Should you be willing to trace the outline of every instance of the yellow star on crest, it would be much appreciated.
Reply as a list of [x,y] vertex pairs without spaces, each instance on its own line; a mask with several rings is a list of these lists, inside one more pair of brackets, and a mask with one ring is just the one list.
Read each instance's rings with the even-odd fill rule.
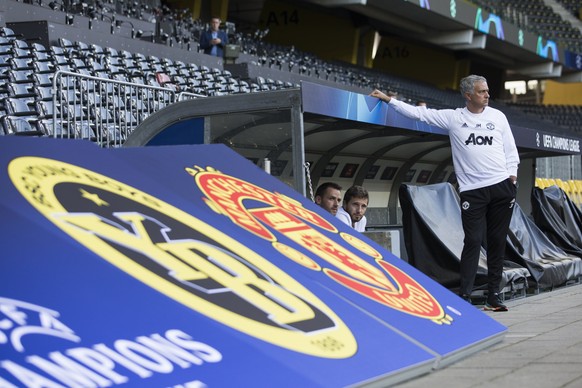
[[100,198],[99,198],[98,194],[94,194],[90,193],[83,189],[80,189],[83,198],[87,199],[93,202],[98,206],[109,206],[109,204],[105,201]]

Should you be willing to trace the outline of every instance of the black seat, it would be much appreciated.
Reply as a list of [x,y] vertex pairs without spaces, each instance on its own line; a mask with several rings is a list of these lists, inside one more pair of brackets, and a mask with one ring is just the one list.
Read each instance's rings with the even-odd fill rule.
[[36,127],[36,124],[37,123],[22,117],[8,116],[3,116],[1,119],[2,126],[5,134],[10,135],[40,136],[44,133]]
[[17,98],[32,97],[36,97],[36,93],[34,89],[34,85],[31,83],[8,83],[8,94],[10,97]]
[[58,39],[59,46],[66,52],[70,54],[75,52],[77,50],[76,49],[73,42],[71,40],[61,37]]
[[10,69],[12,70],[8,70],[8,77],[10,81],[10,82],[19,83],[33,83],[33,71],[31,70],[23,69],[25,70],[20,70]]
[[8,38],[1,36],[0,37],[0,52],[10,52],[12,48],[12,46],[11,42]]
[[5,27],[0,27],[0,36],[9,39],[14,39],[21,38],[21,35],[15,33],[14,30],[8,27],[4,26]]
[[14,57],[9,59],[9,61],[10,65],[13,70],[32,70],[34,69],[33,64],[33,60],[32,56],[27,58],[23,57]]
[[33,60],[33,68],[35,73],[44,73],[46,74],[50,73],[54,73],[55,69],[54,64],[53,66],[52,62],[35,60],[34,62]]
[[40,131],[47,136],[52,136],[60,138],[72,138],[72,135],[65,127],[62,120],[54,120],[50,118],[45,119],[41,118],[37,124],[39,132]]
[[33,83],[37,86],[41,87],[45,87],[52,86],[53,84],[53,73],[41,73],[35,72],[33,75]]
[[8,115],[21,117],[26,116],[38,116],[38,111],[36,111],[34,98],[24,98],[8,97],[4,99],[4,101],[6,110]]

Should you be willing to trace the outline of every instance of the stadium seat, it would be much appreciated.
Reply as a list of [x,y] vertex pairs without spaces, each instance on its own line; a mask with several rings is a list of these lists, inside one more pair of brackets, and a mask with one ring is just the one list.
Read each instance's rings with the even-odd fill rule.
[[76,52],[76,48],[74,44],[71,40],[61,37],[59,38],[58,39],[58,43],[61,48],[66,52],[70,54],[70,53],[74,53]]
[[53,85],[53,81],[54,73],[41,73],[35,72],[33,75],[33,82],[36,86],[43,87],[48,87]]
[[20,35],[15,33],[14,30],[8,27],[4,26],[5,27],[0,27],[0,37],[3,37],[11,40],[14,39],[19,38],[22,36]]
[[90,47],[90,51],[94,57],[98,60],[99,60],[105,56],[105,52],[102,46],[96,44],[92,44],[88,47]]
[[68,104],[63,106],[63,115],[67,120],[75,122],[76,121],[85,121],[88,119],[87,108],[78,104]]
[[34,60],[33,63],[33,69],[35,73],[48,73],[46,74],[54,73],[55,69],[54,65],[50,62],[48,61],[44,61]]
[[60,120],[55,121],[52,119],[40,119],[37,124],[38,128],[44,135],[52,137],[65,138],[71,138],[74,136],[69,133]]
[[22,98],[8,97],[4,99],[4,102],[7,114],[13,116],[24,116],[28,117],[33,116],[38,116],[38,112],[35,108],[35,100],[32,98]]
[[85,60],[79,57],[75,57],[70,59],[70,66],[72,71],[81,74],[88,75],[92,75],[91,67],[85,62]]
[[37,101],[53,101],[53,88],[48,86],[44,86],[36,85],[36,84],[32,87],[34,88],[35,96]]
[[138,125],[138,120],[136,116],[131,111],[123,109],[125,110],[117,110],[118,114],[117,119],[120,124],[120,126],[123,130],[123,139],[125,139],[130,129]]
[[96,77],[104,78],[108,78],[109,74],[107,70],[103,64],[99,61],[94,59],[88,59],[88,63],[90,74]]
[[52,100],[41,100],[35,102],[36,109],[39,113],[39,119],[52,119],[55,115],[54,104]]
[[33,65],[33,58],[31,57],[25,58],[27,57],[13,57],[9,59],[9,63],[12,69],[15,70],[31,70],[34,68]]
[[[42,44],[37,42],[33,42],[30,47],[32,52],[44,53],[48,55],[48,51],[49,52],[46,47]],[[47,59],[50,59],[50,57],[47,57]]]
[[85,120],[81,120],[79,121],[66,123],[72,128],[67,131],[68,134],[72,131],[75,135],[75,138],[87,140],[94,142],[100,141],[99,139],[89,122]]
[[582,204],[582,194],[579,189],[574,180],[568,180],[565,182],[568,186],[571,194],[570,195],[571,200],[580,208]]
[[8,38],[1,36],[0,37],[0,53],[9,53],[12,48],[11,40],[8,39]]
[[59,54],[53,54],[52,59],[53,57],[53,64],[55,67],[55,72],[57,69],[58,71],[61,66],[68,66],[70,62],[68,57],[65,53],[61,53]]
[[20,48],[12,48],[11,52],[12,56],[12,57],[20,59],[32,59],[34,58],[31,51],[32,50]]
[[11,54],[7,54],[7,55],[0,54],[0,71],[4,74],[5,74],[7,70],[11,68],[10,59],[12,58]]
[[8,77],[10,81],[10,82],[17,83],[33,83],[33,73],[32,69],[27,69],[19,70],[15,69],[11,69],[6,73],[8,73]]
[[25,51],[30,52],[30,47],[28,43],[24,40],[20,39],[13,39],[15,40],[11,40],[11,44],[14,50],[16,50],[16,49]]
[[250,87],[248,83],[249,82],[244,81],[240,81],[239,84],[239,88],[238,93],[250,93]]
[[42,131],[38,130],[36,127],[36,122],[30,118],[18,117],[8,115],[1,117],[0,121],[1,121],[4,133],[8,135],[12,134],[14,135],[37,136],[43,135]]
[[36,97],[36,93],[33,83],[8,83],[8,96],[15,98],[32,97]]
[[106,58],[110,59],[111,58],[122,58],[122,56],[118,50],[112,47],[107,46],[107,47],[104,48],[104,53]]

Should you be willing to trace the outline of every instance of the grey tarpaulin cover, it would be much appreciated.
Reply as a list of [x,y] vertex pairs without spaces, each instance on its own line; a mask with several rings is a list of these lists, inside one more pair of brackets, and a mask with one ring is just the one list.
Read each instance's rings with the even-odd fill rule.
[[548,237],[551,241],[565,251],[578,257],[582,257],[582,234],[581,230],[582,222],[582,216],[580,211],[571,201],[562,189],[557,186],[551,186],[544,189],[534,187],[531,196],[533,218],[536,224]]
[[526,267],[529,271],[533,280],[538,287],[544,288],[562,285],[570,280],[576,279],[582,272],[582,259],[567,253],[562,249],[554,244],[523,211],[516,202],[514,209],[509,231],[506,258]]
[[[405,244],[409,258],[408,262],[449,289],[457,289],[460,281],[459,270],[460,257],[462,252],[464,235],[462,227],[461,214],[458,195],[450,183],[440,183],[426,186],[401,185],[399,195],[402,212],[402,218]],[[507,261],[504,264],[504,269],[501,287],[512,287],[519,283],[524,283],[529,274],[527,269],[515,263]],[[485,249],[482,249],[477,276],[475,284],[477,288],[485,286],[487,270]]]

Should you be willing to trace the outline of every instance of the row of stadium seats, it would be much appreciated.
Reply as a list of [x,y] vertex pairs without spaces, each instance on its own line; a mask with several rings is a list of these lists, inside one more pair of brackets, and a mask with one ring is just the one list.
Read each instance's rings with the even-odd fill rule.
[[[582,32],[568,21],[564,19],[542,0],[470,0],[475,4],[526,30],[533,32],[553,40],[574,52],[578,53],[582,53]],[[578,1],[578,7],[580,7],[580,2]]]
[[[135,100],[134,95],[121,92],[120,82],[166,88],[175,92],[184,92],[201,97],[226,94],[247,93],[293,87],[297,85],[267,79],[260,77],[250,82],[233,77],[229,71],[151,56],[80,42],[72,42],[66,39],[59,39],[60,45],[47,48],[38,43],[29,44],[24,40],[18,38],[7,27],[0,30],[0,78],[4,81],[0,87],[0,121],[3,134],[52,135],[68,131],[62,127],[73,118],[112,116],[133,127],[154,111],[164,106],[159,104],[154,108],[140,109],[134,114],[142,117],[128,118],[123,108],[130,104],[148,105],[150,101]],[[79,84],[74,88],[65,88],[60,84],[55,85],[54,78],[59,71],[118,82],[118,84],[110,83],[103,89],[83,99],[79,98],[83,84]],[[111,112],[91,112],[97,99],[107,97]],[[89,135],[91,130],[78,131],[85,135],[77,136],[70,134],[68,136],[98,139],[97,135]],[[60,130],[51,130],[55,111]],[[117,98],[112,97],[116,88],[118,93]],[[126,101],[121,101],[122,95]]]
[[[375,88],[381,85],[386,85],[386,89],[397,91],[411,102],[426,100],[430,106],[438,108],[458,105],[457,96],[452,98],[448,94],[433,96],[435,88],[421,88],[417,93],[414,87],[411,92],[406,91],[399,87],[399,80],[386,79],[385,75],[380,75],[376,72],[343,63],[336,63],[324,61],[311,54],[299,51],[292,47],[272,45],[263,41],[265,31],[257,31],[253,34],[236,33],[236,29],[233,24],[226,22],[226,29],[229,34],[231,41],[240,43],[242,52],[258,57],[254,64],[278,68],[282,70],[294,71],[312,77],[323,79],[343,85],[354,86],[367,89]],[[78,12],[86,16],[105,14],[120,12],[120,16],[131,17],[139,8],[138,16],[148,9],[152,12],[148,18],[155,13],[157,22],[164,25],[164,30],[170,31],[174,38],[180,41],[194,41],[198,39],[199,35],[207,26],[199,20],[193,20],[191,16],[183,10],[172,10],[164,6],[154,9],[144,1],[135,1],[131,7],[112,7],[107,4],[85,4],[77,0],[70,0],[66,6],[66,11],[70,13]],[[134,9],[127,14],[127,8]],[[39,3],[40,6],[46,7],[46,4]]]
[[[65,51],[66,61],[58,70],[65,70],[105,78],[110,78],[121,81],[139,83],[145,83],[157,86],[165,86],[203,96],[209,96],[240,93],[246,93],[295,87],[293,84],[273,81],[269,83],[263,77],[249,82],[233,77],[230,71],[189,63],[151,55],[146,56],[140,53],[131,53],[126,50],[118,50],[93,44],[89,45],[80,41],[72,42],[66,39],[59,38],[60,47]],[[160,82],[161,77],[164,81]]]
[[512,103],[508,106],[516,107],[530,115],[534,116],[539,120],[543,122],[546,121],[563,127],[573,132],[582,133],[582,105],[541,105],[529,103]]
[[558,3],[561,3],[563,7],[567,9],[571,14],[577,18],[582,19],[582,3],[578,0],[558,0]]
[[166,5],[161,5],[161,1],[157,0],[112,1],[114,0],[98,1],[68,0],[60,1],[50,1],[46,2],[34,0],[22,0],[25,2],[47,8],[64,12],[71,14],[77,14],[92,18],[96,18],[102,15],[110,15],[114,14],[131,18],[142,20],[148,20],[161,13],[168,13],[169,9]]
[[[50,118],[55,109],[52,103],[54,73],[58,70],[123,82],[169,88],[178,92],[186,92],[202,96],[208,96],[239,93],[248,93],[294,87],[299,85],[261,77],[250,80],[244,80],[233,77],[229,71],[153,56],[89,44],[79,41],[73,42],[61,38],[58,46],[45,47],[38,43],[30,44],[10,33],[9,29],[3,28],[0,32],[0,78],[5,79],[4,88],[0,88],[0,95],[4,100],[0,107],[4,133],[47,134],[45,122]],[[430,106],[435,108],[460,106],[460,94],[449,91],[442,91],[428,85],[367,70],[358,71],[354,66],[350,73],[359,75],[360,80],[368,78],[375,81],[365,85],[369,88],[376,87],[394,90],[410,102],[420,99],[427,101]],[[525,117],[519,117],[519,110],[508,110],[508,117],[523,121]],[[576,120],[577,110],[572,110],[571,114],[559,115],[564,119]],[[73,108],[76,112],[89,109],[77,106]],[[150,111],[136,121],[143,121]]]
[[[77,14],[93,19],[102,18],[111,18],[112,28],[116,27],[116,15],[129,19],[152,21],[164,26],[163,31],[169,31],[155,40],[169,44],[176,42],[198,42],[201,31],[207,28],[207,24],[192,18],[190,9],[171,9],[160,1],[150,1],[138,0],[131,2],[85,2],[81,0],[70,0],[61,2],[30,1],[30,3],[43,7],[65,12],[72,17]],[[547,38],[552,39],[576,52],[582,52],[582,35],[579,30],[563,19],[541,0],[470,0],[475,4],[522,28],[538,33]],[[581,4],[576,0],[559,0],[565,8],[578,17]],[[227,31],[233,35],[236,29],[233,23],[227,23]],[[250,38],[255,41],[262,37],[259,31]],[[243,43],[243,52],[252,52],[252,48],[245,48]],[[234,39],[241,40],[239,36]]]

